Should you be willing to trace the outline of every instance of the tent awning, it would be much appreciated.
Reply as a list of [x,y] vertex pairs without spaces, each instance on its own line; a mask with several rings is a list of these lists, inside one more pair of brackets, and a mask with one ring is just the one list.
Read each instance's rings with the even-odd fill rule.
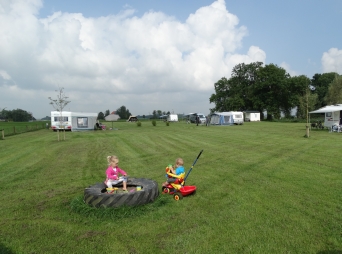
[[330,105],[319,109],[314,111],[309,112],[310,114],[313,113],[323,113],[330,112],[341,111],[342,109],[342,104],[337,104],[339,105]]

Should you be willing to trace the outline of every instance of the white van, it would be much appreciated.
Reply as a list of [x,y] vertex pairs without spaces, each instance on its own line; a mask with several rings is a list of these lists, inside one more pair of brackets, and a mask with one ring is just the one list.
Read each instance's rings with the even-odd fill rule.
[[192,123],[196,123],[196,118],[198,115],[199,119],[199,123],[201,124],[205,124],[206,122],[206,116],[205,118],[204,114],[200,113],[192,113],[190,116],[190,122]]

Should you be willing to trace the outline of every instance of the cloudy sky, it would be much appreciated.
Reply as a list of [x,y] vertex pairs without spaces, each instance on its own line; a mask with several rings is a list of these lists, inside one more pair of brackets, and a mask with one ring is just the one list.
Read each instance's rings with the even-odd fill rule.
[[230,77],[232,68],[237,64],[261,61],[267,64],[273,63],[286,69],[291,76],[306,75],[310,78],[316,73],[335,72],[342,74],[342,0],[283,0],[279,1],[269,0],[225,0],[98,0],[0,0],[0,109],[12,110],[17,108],[32,112],[34,117],[38,119],[49,115],[52,109],[48,97],[57,98],[57,89],[62,87],[71,102],[64,110],[99,113],[108,110],[112,111],[124,105],[135,115],[151,114],[153,110],[170,111],[176,113],[200,112],[207,114],[214,105],[209,103],[209,97],[214,91],[214,83],[223,77]]

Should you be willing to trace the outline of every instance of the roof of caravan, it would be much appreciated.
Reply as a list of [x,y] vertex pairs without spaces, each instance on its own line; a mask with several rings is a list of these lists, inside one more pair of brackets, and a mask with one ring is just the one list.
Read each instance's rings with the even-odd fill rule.
[[335,105],[330,105],[326,106],[314,111],[308,112],[311,113],[324,113],[328,112],[341,111],[342,109],[342,104],[337,104]]
[[96,113],[92,113],[82,112],[78,112],[62,111],[63,112],[57,111],[51,111],[51,115],[62,115],[63,117],[63,115],[67,116],[65,115],[72,116],[91,116],[96,117],[99,115]]
[[216,112],[211,115],[216,115],[214,114],[219,115],[231,115],[233,113],[241,113],[242,115],[242,112],[238,111],[231,111],[227,112]]

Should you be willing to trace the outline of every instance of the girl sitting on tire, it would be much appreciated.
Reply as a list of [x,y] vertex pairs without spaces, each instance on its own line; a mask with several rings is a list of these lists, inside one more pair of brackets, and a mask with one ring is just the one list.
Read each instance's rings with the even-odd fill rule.
[[[119,160],[117,156],[113,155],[114,156],[107,156],[107,160],[109,164],[109,165],[106,171],[106,179],[104,183],[107,185],[110,190],[113,190],[113,185],[123,182],[123,191],[126,192],[127,192],[127,173],[123,170],[118,167],[118,164]],[[119,175],[120,174],[123,176],[119,177]]]

